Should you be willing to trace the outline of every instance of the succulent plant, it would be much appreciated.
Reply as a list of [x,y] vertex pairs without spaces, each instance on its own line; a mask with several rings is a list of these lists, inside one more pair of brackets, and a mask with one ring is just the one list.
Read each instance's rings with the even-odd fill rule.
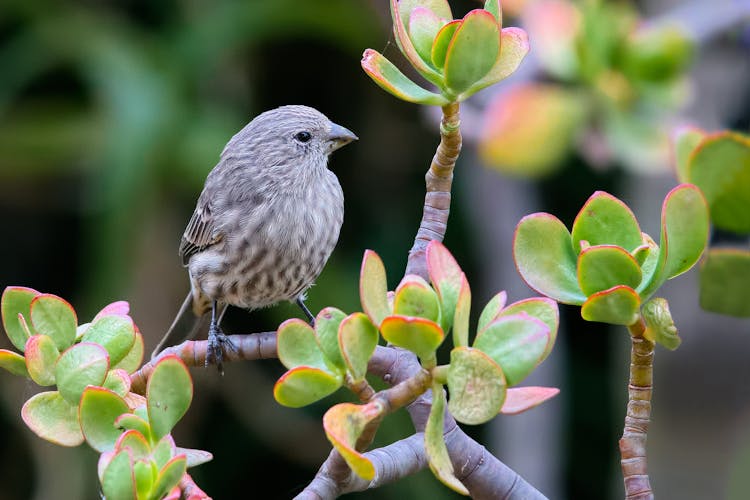
[[502,14],[499,0],[487,0],[483,9],[474,9],[461,19],[455,21],[447,0],[391,0],[391,7],[394,35],[400,49],[417,72],[437,88],[437,93],[427,90],[412,81],[380,53],[368,48],[363,55],[362,66],[365,71],[380,87],[402,100],[429,105],[443,105],[464,100],[480,90],[504,79],[514,72],[529,50],[528,37],[521,28],[502,28]]

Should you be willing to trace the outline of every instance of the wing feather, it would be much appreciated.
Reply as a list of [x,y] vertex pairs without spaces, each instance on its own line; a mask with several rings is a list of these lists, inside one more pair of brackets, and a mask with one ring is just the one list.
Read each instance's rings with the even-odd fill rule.
[[183,265],[187,266],[191,256],[222,240],[222,235],[216,231],[216,229],[210,207],[208,203],[199,203],[190,220],[186,228],[181,241],[179,249],[179,254],[182,260]]

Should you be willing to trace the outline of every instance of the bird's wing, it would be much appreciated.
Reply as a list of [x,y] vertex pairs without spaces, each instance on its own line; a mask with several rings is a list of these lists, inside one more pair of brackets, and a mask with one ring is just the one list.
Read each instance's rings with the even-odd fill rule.
[[183,265],[187,265],[191,256],[218,242],[222,239],[222,235],[217,232],[209,203],[199,203],[189,222],[183,235],[179,249],[179,254],[182,260]]

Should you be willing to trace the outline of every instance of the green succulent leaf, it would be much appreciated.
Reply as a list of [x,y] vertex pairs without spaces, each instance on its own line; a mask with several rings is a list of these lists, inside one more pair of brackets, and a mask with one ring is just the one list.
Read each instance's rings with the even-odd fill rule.
[[557,388],[529,386],[529,387],[510,388],[507,390],[505,400],[500,413],[507,415],[514,415],[519,414],[537,406],[561,392]]
[[144,436],[144,435],[134,430],[129,430],[118,434],[117,438],[109,450],[98,450],[96,451],[104,452],[114,450],[120,450],[126,447],[130,449],[132,456],[135,460],[142,460],[150,457],[152,453],[151,446]]
[[46,335],[32,335],[26,343],[25,356],[25,362],[27,371],[32,380],[41,386],[50,386],[55,384],[55,365],[60,355],[52,338]]
[[441,314],[441,306],[437,294],[423,278],[415,275],[406,275],[395,291],[393,307],[394,314],[405,316],[415,316],[425,318],[436,322],[440,322]]
[[498,59],[487,74],[474,84],[462,96],[462,100],[489,86],[504,80],[516,71],[525,57],[529,53],[530,47],[528,35],[523,29],[514,27],[510,27],[501,29],[500,36],[500,49]]
[[383,338],[394,345],[410,350],[423,360],[434,358],[436,350],[444,339],[444,332],[437,323],[423,318],[392,315],[384,319],[380,327]]
[[598,292],[591,295],[582,306],[581,315],[585,320],[620,325],[630,325],[636,322],[639,316],[640,302],[640,297],[633,289],[624,285],[619,285],[610,289]]
[[110,363],[114,366],[124,359],[134,345],[135,341],[135,327],[132,319],[128,316],[116,315],[106,315],[101,317],[93,322],[82,336],[82,342],[89,342],[98,344],[104,347],[109,354],[110,359]]
[[75,312],[71,305],[66,301],[59,297],[49,294],[42,294],[35,297],[32,301],[30,307],[30,312],[31,322],[34,328],[37,333],[49,336],[54,342],[57,349],[61,351],[71,346],[75,339],[77,324],[77,320]]
[[516,314],[497,318],[478,334],[474,342],[474,347],[482,351],[502,368],[508,386],[516,385],[528,375],[540,363],[548,349],[550,338],[550,332],[548,326],[540,320],[532,317],[523,312]]
[[378,342],[379,337],[377,328],[373,325],[368,316],[363,313],[358,312],[348,316],[341,322],[338,334],[339,343],[348,370],[354,380],[356,381],[364,379],[367,371],[367,365],[374,352]]
[[131,380],[129,374],[124,369],[113,369],[108,372],[102,387],[110,390],[123,397],[130,391],[131,385]]
[[481,9],[475,9],[465,16],[462,23],[456,30],[449,44],[445,60],[444,71],[445,84],[454,95],[459,95],[475,84],[490,71],[497,61],[500,50],[500,30],[494,16],[490,13]]
[[121,396],[110,390],[100,387],[90,386],[85,389],[81,398],[79,410],[80,425],[84,436],[89,445],[100,453],[113,450],[118,439],[122,435],[122,431],[115,424],[116,420],[122,415],[130,412],[128,405]]
[[177,452],[186,456],[187,460],[187,467],[189,468],[204,464],[212,460],[213,460],[213,455],[209,452],[204,450],[196,449],[184,448],[178,447]]
[[346,316],[345,312],[333,307],[326,307],[319,312],[316,318],[314,330],[319,345],[325,357],[330,363],[334,365],[339,372],[343,372],[346,366],[339,343],[339,326]]
[[448,373],[448,387],[450,398],[448,406],[451,413],[458,421],[466,424],[475,425],[486,422],[495,417],[502,408],[507,388],[505,377],[501,368],[490,357],[480,350],[468,347],[456,347],[451,352],[451,360]]
[[102,489],[105,497],[109,499],[126,500],[136,500],[136,483],[131,454],[130,449],[124,449],[114,453],[108,464],[104,469],[102,475]]
[[456,306],[456,312],[454,317],[453,332],[453,340],[454,346],[468,346],[469,340],[469,320],[471,301],[471,295],[469,285],[464,273],[461,273],[461,285]]
[[384,410],[379,404],[373,402],[363,405],[357,405],[349,403],[341,403],[330,408],[323,417],[324,430],[328,439],[345,460],[353,472],[367,481],[371,481],[375,475],[375,469],[371,461],[358,452],[356,448],[357,441],[368,424],[374,420],[382,417]]
[[388,292],[385,268],[381,259],[373,250],[366,250],[363,257],[360,274],[360,297],[363,310],[370,318],[373,323],[379,327],[385,317],[391,314],[392,309],[388,302],[387,294]]
[[113,366],[113,368],[125,370],[128,374],[131,374],[138,370],[142,363],[145,349],[143,337],[136,327],[133,345],[123,358],[118,363]]
[[671,350],[675,350],[680,345],[681,341],[669,309],[668,303],[665,299],[656,297],[652,299],[643,305],[642,314],[646,327],[643,336],[650,341],[658,343]]
[[3,349],[0,349],[0,367],[6,370],[12,374],[29,378],[30,376],[26,366],[26,361],[25,357],[11,351]]
[[279,359],[289,370],[299,366],[306,366],[329,372],[333,375],[336,373],[333,363],[329,363],[320,345],[313,329],[309,324],[298,318],[293,318],[282,323],[279,327],[277,335],[277,348]]
[[507,294],[505,291],[501,291],[492,298],[487,304],[482,311],[479,318],[477,328],[477,332],[481,332],[490,323],[499,316],[506,304],[507,300]]
[[577,277],[577,254],[571,243],[571,234],[560,220],[548,213],[536,213],[525,217],[517,224],[513,245],[513,253],[517,268],[525,282],[533,289],[561,303],[579,305],[585,301],[586,297],[580,289]]
[[579,212],[573,224],[572,233],[573,248],[579,253],[581,249],[581,242],[586,241],[590,246],[605,245],[614,245],[619,246],[629,252],[643,244],[641,230],[635,217],[629,207],[617,198],[603,191],[596,191],[587,201]]
[[[417,7],[422,6],[427,8],[443,19],[452,19],[452,16],[445,0],[391,0],[391,11],[394,35],[398,46],[415,69],[430,82],[436,85],[441,84],[442,76],[421,59],[408,33],[407,28],[412,10]],[[446,12],[449,16],[445,16]]]
[[716,248],[709,251],[700,268],[700,306],[709,311],[739,317],[750,317],[750,295],[747,291],[750,280],[750,251],[740,249],[724,248]]
[[497,23],[500,27],[502,24],[502,11],[501,6],[499,0],[486,0],[484,6],[484,10],[488,11],[494,16]]
[[83,342],[72,346],[61,354],[55,366],[55,377],[59,392],[69,403],[77,406],[85,388],[89,385],[101,386],[109,369],[109,360],[107,352],[103,347],[97,344]]
[[19,320],[19,314],[26,318],[30,318],[30,309],[31,303],[35,297],[42,295],[37,291],[30,288],[15,286],[5,287],[0,301],[0,308],[2,315],[2,319],[3,327],[10,341],[19,351],[24,352],[26,342],[30,336],[27,328],[25,328]]
[[579,283],[583,292],[588,296],[621,284],[634,289],[641,283],[642,277],[641,269],[635,258],[627,251],[621,247],[612,245],[598,245],[586,248],[579,254],[577,271]]
[[124,413],[115,419],[114,426],[119,429],[124,430],[133,430],[143,435],[147,440],[151,441],[150,425],[145,419],[133,413]]
[[426,249],[426,257],[428,274],[440,300],[442,314],[440,322],[444,332],[448,332],[453,325],[456,309],[464,278],[462,278],[463,272],[453,256],[441,242],[432,239]]
[[676,167],[676,171],[678,180],[683,183],[691,182],[689,175],[689,165],[692,154],[706,135],[704,131],[691,127],[683,127],[676,131],[674,137],[674,152]]
[[372,49],[367,49],[364,53],[360,64],[364,70],[376,84],[399,99],[419,104],[442,106],[451,102],[441,95],[427,90],[416,84],[406,76],[392,63],[381,54]]
[[298,408],[311,404],[331,394],[340,388],[342,384],[342,377],[333,375],[329,371],[325,371],[318,368],[305,366],[298,366],[287,371],[276,383],[274,387],[274,397],[279,404],[289,407]]
[[431,64],[431,54],[432,44],[435,37],[440,29],[445,23],[437,14],[425,7],[419,6],[412,10],[409,18],[408,27],[409,35],[417,52],[425,63]]
[[178,485],[187,468],[187,461],[185,455],[178,455],[165,464],[158,473],[156,481],[151,492],[152,498],[162,498],[170,492],[174,487]]
[[493,320],[500,317],[515,315],[523,312],[543,322],[549,329],[549,335],[550,339],[541,358],[541,362],[550,354],[556,340],[559,324],[559,309],[556,302],[547,298],[535,297],[516,302],[503,309]]
[[93,321],[95,321],[104,316],[115,315],[126,316],[129,314],[130,308],[128,301],[117,301],[107,305],[100,310],[94,318]]
[[31,397],[22,407],[21,416],[26,425],[41,438],[58,445],[72,447],[80,445],[84,440],[78,417],[78,407],[65,400],[58,391],[39,393]]
[[750,233],[750,137],[731,132],[723,132],[705,138],[689,159],[688,178],[702,190],[710,207],[711,220],[719,228],[741,234]]
[[193,395],[193,384],[188,370],[184,363],[177,356],[167,355],[159,360],[154,368],[147,386],[147,406],[150,425],[154,438],[158,440],[170,433],[175,424],[179,421],[189,408]]
[[[132,457],[133,461],[132,468],[135,479],[136,489],[136,498],[148,498],[154,484],[156,477],[156,472],[153,462],[149,460]],[[173,500],[161,496],[152,498],[160,498],[163,500]]]
[[443,436],[443,428],[446,399],[445,393],[441,384],[434,383],[432,387],[433,402],[425,429],[424,437],[425,441],[425,450],[430,468],[436,477],[447,486],[460,494],[469,495],[468,489],[456,478]]
[[170,459],[177,455],[177,449],[174,440],[170,434],[168,434],[161,438],[153,447],[151,454],[152,459],[157,468],[162,468],[168,463]]
[[433,40],[433,44],[431,48],[431,55],[430,55],[432,63],[436,68],[442,69],[445,65],[445,61],[449,45],[455,32],[462,22],[462,20],[454,20],[444,25],[437,33]]
[[705,200],[699,189],[695,186],[690,184],[681,184],[668,193],[663,203],[661,218],[661,240],[659,260],[651,282],[641,294],[645,297],[650,296],[663,282],[687,271],[697,262],[706,247],[709,231],[709,221],[708,208]]

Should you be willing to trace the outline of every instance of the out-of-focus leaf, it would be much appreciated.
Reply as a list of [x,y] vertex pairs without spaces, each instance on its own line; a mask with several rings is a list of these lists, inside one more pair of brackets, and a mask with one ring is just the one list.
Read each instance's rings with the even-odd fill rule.
[[129,449],[126,448],[115,453],[104,470],[102,476],[102,489],[105,497],[109,499],[126,500],[136,500],[136,486],[135,475],[133,469],[133,464]]
[[113,369],[108,372],[102,387],[110,390],[123,397],[130,391],[131,385],[131,380],[129,374],[124,369]]
[[706,137],[700,144],[689,159],[688,172],[689,181],[698,186],[703,192],[709,204],[711,220],[717,227],[741,234],[750,233],[750,137],[731,132],[723,132]]
[[[514,86],[494,96],[485,112],[479,145],[480,157],[485,164],[509,175],[527,178],[538,178],[550,174],[560,166],[574,143],[574,139],[584,123],[588,105],[584,97],[574,91],[547,84],[534,83]],[[500,62],[505,43],[504,38]],[[543,148],[537,146],[544,143]]]
[[741,249],[723,248],[716,248],[709,251],[700,268],[700,301],[701,307],[708,311],[740,317],[750,317],[750,293],[748,293],[748,283],[750,283],[750,251]]
[[688,167],[690,158],[693,152],[706,135],[704,131],[691,127],[681,127],[675,131],[673,138],[674,157],[677,177],[680,182],[685,183],[690,182]]
[[21,376],[29,378],[30,376],[26,367],[26,362],[25,358],[17,353],[4,349],[0,349],[0,367],[15,375]]

